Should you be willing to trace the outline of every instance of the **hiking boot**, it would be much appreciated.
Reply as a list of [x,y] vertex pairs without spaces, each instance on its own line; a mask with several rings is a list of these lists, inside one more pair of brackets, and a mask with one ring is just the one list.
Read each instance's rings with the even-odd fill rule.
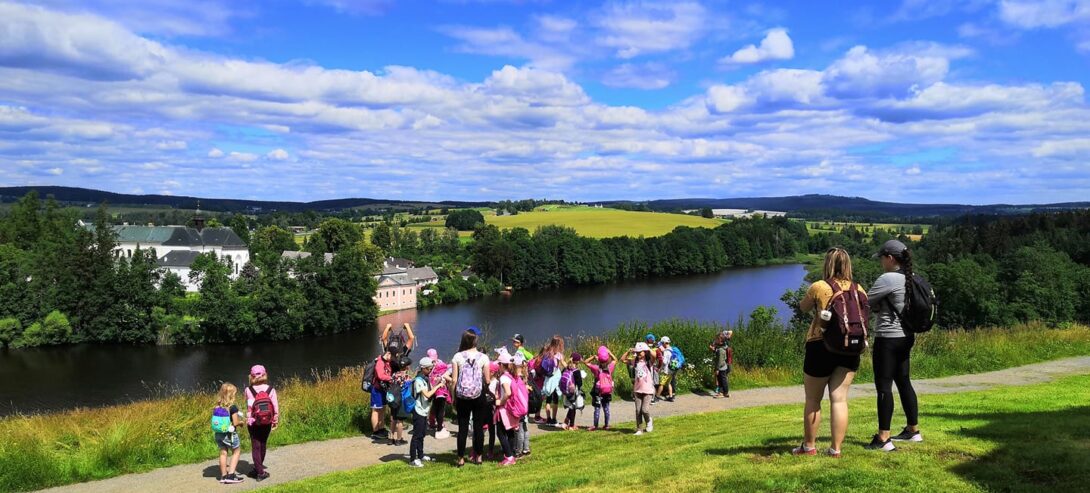
[[891,438],[884,441],[880,439],[879,435],[875,434],[869,444],[865,446],[865,449],[870,450],[879,450],[887,452],[891,452],[897,449],[896,448]]
[[902,431],[902,432],[897,435],[890,437],[894,441],[923,442],[922,434],[918,431],[913,432],[906,426]]
[[792,449],[791,454],[797,456],[814,456],[818,453],[816,448],[808,448],[803,444],[798,447]]

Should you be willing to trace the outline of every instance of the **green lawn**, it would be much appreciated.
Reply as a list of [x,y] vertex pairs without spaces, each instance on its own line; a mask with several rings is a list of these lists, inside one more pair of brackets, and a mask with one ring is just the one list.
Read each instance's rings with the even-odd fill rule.
[[[1047,384],[950,395],[921,397],[921,423],[926,443],[902,445],[899,451],[887,454],[864,451],[876,421],[873,400],[865,398],[852,400],[849,436],[840,460],[821,457],[792,457],[788,451],[801,440],[801,405],[754,408],[656,420],[655,432],[635,438],[631,423],[613,432],[533,432],[533,457],[507,469],[491,464],[454,469],[451,454],[438,455],[439,462],[422,470],[410,469],[403,460],[283,485],[271,491],[284,492],[357,491],[365,485],[381,485],[384,492],[432,491],[444,484],[459,492],[488,491],[552,492],[635,491],[889,491],[951,492],[972,491],[1086,491],[1090,474],[1090,376],[1078,376]],[[633,419],[630,403],[616,402],[614,416]]]
[[620,236],[647,237],[664,235],[678,226],[702,227],[713,228],[723,224],[723,220],[676,214],[626,211],[615,209],[580,206],[546,206],[531,212],[525,212],[510,216],[485,215],[486,222],[504,229],[519,227],[525,228],[532,232],[538,227],[548,225],[559,225],[573,228],[582,236],[601,238]]

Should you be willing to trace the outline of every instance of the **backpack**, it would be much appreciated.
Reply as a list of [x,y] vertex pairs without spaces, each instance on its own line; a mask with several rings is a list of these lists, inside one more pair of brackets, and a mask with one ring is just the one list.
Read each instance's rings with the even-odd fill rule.
[[405,416],[411,416],[415,410],[416,398],[416,394],[414,390],[416,380],[421,378],[417,377],[403,383],[401,389],[401,405],[398,409],[400,415]]
[[607,395],[612,394],[614,384],[613,379],[608,370],[608,366],[603,366],[600,370],[596,384],[596,388],[600,395]]
[[386,393],[386,403],[394,412],[400,414],[405,396],[405,384],[403,384],[401,388],[391,388]]
[[540,364],[540,369],[542,370],[544,377],[551,377],[556,369],[556,360],[555,355],[551,355],[547,357],[542,357]]
[[211,428],[214,433],[229,433],[232,425],[229,410],[219,406],[214,408],[211,418]]
[[483,375],[480,367],[475,362],[484,355],[479,354],[470,361],[463,352],[462,354],[465,362],[461,365],[455,390],[457,398],[464,399],[475,399],[481,395],[483,384]]
[[375,372],[376,360],[373,360],[365,366],[361,382],[361,391],[367,393],[371,392],[373,383],[375,379]]
[[560,379],[558,388],[562,394],[567,395],[573,393],[575,385],[574,378],[574,370],[564,370]]
[[937,317],[937,311],[939,303],[932,287],[922,276],[914,273],[910,280],[906,280],[906,286],[911,281],[911,296],[907,296],[902,310],[897,312],[887,296],[886,300],[892,310],[899,318],[901,327],[908,333],[922,333],[930,331],[934,324]]
[[670,370],[677,370],[683,367],[685,359],[680,349],[676,346],[671,346],[672,358],[669,365]]
[[826,309],[832,312],[832,317],[825,325],[823,329],[823,338],[826,349],[832,353],[853,356],[861,354],[867,346],[867,327],[869,316],[869,304],[866,294],[859,291],[857,284],[853,282],[847,291],[841,289],[837,281],[831,279],[826,282],[832,287],[833,295]]
[[511,416],[516,420],[520,420],[522,417],[526,416],[529,410],[529,392],[521,378],[514,378],[511,384],[511,395],[507,400],[505,404],[506,409]]
[[254,402],[250,407],[250,415],[254,420],[254,425],[259,426],[269,426],[273,424],[276,410],[271,398],[272,387],[270,386],[266,391],[257,392],[252,385],[249,389],[254,398]]

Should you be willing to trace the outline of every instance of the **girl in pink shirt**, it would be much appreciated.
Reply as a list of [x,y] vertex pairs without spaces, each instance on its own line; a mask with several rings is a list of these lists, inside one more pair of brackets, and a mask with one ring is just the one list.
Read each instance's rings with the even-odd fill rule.
[[249,380],[250,385],[245,388],[245,395],[247,406],[247,424],[252,447],[253,470],[251,474],[258,482],[270,477],[265,469],[263,464],[267,449],[267,442],[272,430],[277,428],[279,421],[279,406],[277,393],[268,383],[268,376],[265,368],[261,365],[254,365],[251,369]]
[[[651,367],[652,355],[649,347],[646,343],[638,342],[633,349],[629,349],[621,358],[629,367],[633,383],[633,395],[636,411],[636,436],[653,431],[653,426],[650,411],[651,402],[655,392]],[[645,424],[644,430],[639,428]]]

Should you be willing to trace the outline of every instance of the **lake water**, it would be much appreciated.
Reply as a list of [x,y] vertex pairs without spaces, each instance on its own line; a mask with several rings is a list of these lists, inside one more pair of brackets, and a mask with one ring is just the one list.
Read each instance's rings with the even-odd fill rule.
[[[212,389],[221,380],[244,383],[250,364],[265,364],[274,380],[291,375],[308,376],[314,373],[358,364],[378,353],[378,327],[341,334],[283,342],[266,342],[242,345],[160,346],[85,345],[68,347],[0,351],[0,415],[119,403],[151,397],[176,390]],[[732,323],[761,305],[774,305],[786,320],[789,312],[779,299],[785,290],[800,287],[806,272],[801,264],[724,271],[718,274],[637,281],[543,291],[525,291],[421,310],[409,310],[381,317],[377,325],[412,323],[421,347],[413,355],[421,358],[426,347],[435,347],[446,361],[456,350],[462,330],[473,324],[485,330],[489,341],[508,341],[514,333],[522,333],[532,346],[554,335],[594,335],[609,332],[626,321],[654,322],[674,318]]]

